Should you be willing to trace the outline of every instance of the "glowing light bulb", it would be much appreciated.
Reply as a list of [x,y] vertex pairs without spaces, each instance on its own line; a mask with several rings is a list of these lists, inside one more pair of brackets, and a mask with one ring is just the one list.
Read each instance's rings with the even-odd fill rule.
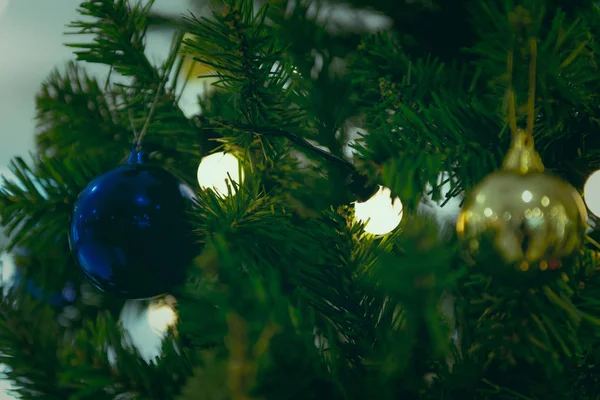
[[153,331],[158,334],[161,335],[165,334],[169,328],[177,323],[177,315],[174,309],[171,305],[167,304],[157,304],[149,306],[147,313],[147,320],[148,324]]
[[600,216],[600,169],[591,174],[587,180],[584,186],[584,199],[587,206],[590,212],[597,216]]
[[243,173],[240,169],[240,164],[238,159],[230,153],[217,152],[205,157],[200,162],[197,173],[198,182],[201,188],[206,189],[211,189],[223,197],[229,195],[228,182],[231,187],[232,183],[239,184],[244,178]]
[[396,197],[392,202],[390,190],[381,186],[375,195],[365,202],[361,203],[355,203],[355,218],[359,221],[365,223],[365,232],[375,235],[384,235],[394,230],[401,222],[403,215],[403,207],[400,199]]

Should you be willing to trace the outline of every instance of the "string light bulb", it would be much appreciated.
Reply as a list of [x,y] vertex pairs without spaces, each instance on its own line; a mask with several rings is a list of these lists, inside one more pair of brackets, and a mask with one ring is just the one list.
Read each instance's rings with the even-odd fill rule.
[[198,182],[201,188],[206,189],[212,189],[218,194],[224,197],[229,194],[229,187],[233,184],[239,184],[243,181],[244,177],[243,171],[241,170],[239,160],[233,155],[229,153],[218,152],[207,156],[202,159],[198,167],[197,176]]
[[157,335],[164,335],[170,327],[174,326],[177,322],[178,318],[177,314],[174,308],[174,300],[169,302],[162,302],[150,305],[146,312],[148,325]]
[[600,216],[600,169],[591,174],[588,178],[584,186],[584,199],[588,209],[592,213],[597,216]]
[[379,186],[378,192],[365,202],[355,202],[355,216],[356,220],[362,223],[366,223],[364,228],[365,232],[375,235],[384,235],[394,230],[401,222],[403,215],[403,205],[397,196],[392,202],[391,191],[383,186]]

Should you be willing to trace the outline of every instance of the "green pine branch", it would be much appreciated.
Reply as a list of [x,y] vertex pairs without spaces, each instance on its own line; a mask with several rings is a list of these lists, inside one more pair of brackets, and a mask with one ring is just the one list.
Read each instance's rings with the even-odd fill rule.
[[[492,259],[468,271],[456,253],[454,236],[440,243],[437,227],[409,217],[428,183],[439,199],[439,172],[448,171],[452,179],[451,197],[461,194],[496,166],[509,143],[504,100],[507,44],[514,44],[513,34],[539,36],[537,139],[542,158],[576,184],[592,169],[600,166],[596,98],[598,7],[570,6],[556,13],[557,0],[543,10],[532,0],[522,2],[529,15],[509,2],[483,2],[464,13],[467,3],[413,2],[392,7],[379,0],[371,5],[390,14],[396,30],[367,37],[352,55],[352,37],[335,38],[318,25],[308,23],[302,4],[291,12],[290,27],[303,25],[307,31],[305,43],[283,26],[286,16],[280,2],[255,10],[252,0],[227,0],[212,19],[189,17],[184,27],[196,37],[185,42],[185,52],[215,69],[219,92],[203,100],[202,116],[190,122],[176,106],[175,83],[160,93],[146,143],[154,161],[181,174],[191,183],[199,158],[198,142],[218,138],[229,151],[244,152],[244,164],[254,174],[227,199],[201,191],[194,222],[205,249],[185,286],[176,290],[181,321],[176,333],[164,342],[164,356],[147,365],[129,344],[115,320],[101,315],[64,342],[53,312],[16,297],[0,304],[5,320],[0,326],[0,344],[13,378],[22,377],[20,393],[33,398],[34,392],[51,399],[174,398],[187,381],[181,399],[204,397],[212,399],[398,399],[505,399],[576,398],[590,400],[598,397],[597,361],[599,313],[596,260],[576,259],[561,271],[548,271],[542,275],[518,274]],[[128,151],[127,136],[142,126],[159,83],[178,69],[179,35],[163,67],[153,67],[144,54],[150,4],[86,1],[80,10],[94,21],[74,23],[77,33],[94,35],[93,43],[77,44],[79,60],[107,64],[134,84],[104,87],[74,66],[51,76],[38,97],[39,147],[45,154],[30,165],[17,158],[12,165],[18,180],[4,183],[0,193],[0,218],[11,234],[11,246],[25,246],[38,255],[66,245],[65,230],[74,198],[94,175],[111,167]],[[370,134],[357,143],[361,170],[399,195],[405,206],[403,227],[384,239],[367,238],[347,207],[337,207],[331,193],[347,183],[339,177],[356,168],[345,162],[299,170],[288,142],[305,144],[313,138],[337,157],[345,141],[343,124],[360,112]],[[528,51],[518,51],[515,78],[519,105],[525,100]],[[438,301],[450,292],[456,295],[456,316],[442,315]],[[313,47],[324,53],[324,71],[309,80]],[[336,56],[348,63],[345,71],[332,73]],[[458,28],[441,37],[431,23]],[[457,348],[451,345],[455,319],[458,323]],[[73,266],[61,259],[54,268],[60,272]],[[114,146],[115,154],[96,159]],[[31,330],[32,320],[44,325]],[[97,159],[92,167],[82,160]]]
[[70,44],[66,45],[75,49],[81,49],[75,51],[78,60],[111,66],[117,72],[125,76],[131,77],[140,85],[156,85],[160,78],[158,71],[152,66],[144,53],[145,49],[145,38],[148,25],[147,20],[148,14],[154,2],[150,1],[146,2],[138,1],[132,6],[127,0],[114,0],[109,1],[86,1],[81,4],[78,11],[82,16],[91,17],[92,21],[78,21],[71,23],[69,27],[77,30],[70,34],[77,34],[94,35],[91,43]]
[[[104,64],[111,67],[114,71],[132,79],[127,83],[108,86],[104,89],[106,97],[118,99],[118,104],[114,104],[113,115],[118,114],[118,127],[113,134],[118,140],[133,141],[133,135],[141,131],[162,81],[167,81],[172,75],[176,76],[171,83],[164,86],[164,93],[160,93],[153,117],[148,126],[148,134],[145,139],[145,149],[153,160],[183,179],[190,183],[195,181],[195,170],[202,153],[207,152],[202,146],[197,125],[188,119],[177,104],[179,97],[177,91],[181,86],[177,79],[182,65],[180,56],[181,34],[175,35],[172,46],[162,66],[153,66],[145,53],[145,37],[148,26],[148,15],[153,2],[136,1],[133,6],[124,0],[115,0],[110,2],[90,1],[82,3],[80,11],[82,15],[92,17],[92,21],[76,21],[70,27],[78,29],[71,34],[92,35],[92,42],[67,45],[81,50],[75,52],[78,60]],[[70,95],[64,88],[56,95],[52,90],[48,101],[49,105],[62,102],[61,98]],[[60,78],[55,75],[48,85],[62,87]],[[88,123],[94,124],[91,113],[85,112]],[[119,154],[129,151],[129,146],[122,146]],[[107,140],[104,145],[119,145],[113,140]],[[120,133],[129,130],[129,139]],[[88,150],[95,143],[86,141]],[[95,82],[92,87],[95,91],[98,86]],[[84,80],[86,76],[80,76],[79,80]]]
[[513,84],[516,94],[519,123],[525,124],[529,79],[528,65],[531,55],[528,45],[530,37],[537,39],[536,98],[536,111],[537,115],[535,128],[536,146],[549,170],[564,177],[578,188],[582,186],[586,177],[600,165],[597,136],[598,128],[598,57],[596,37],[600,27],[597,21],[600,11],[595,7],[573,8],[563,1],[544,4],[533,1],[527,1],[517,7],[495,4],[480,4],[472,10],[473,18],[477,18],[480,23],[475,24],[477,42],[466,51],[477,56],[474,63],[484,71],[482,78],[488,85],[487,91],[492,98],[503,98],[508,85],[507,66],[508,52],[512,50],[514,55]]
[[[496,364],[513,366],[521,364],[539,364],[545,366],[539,371],[549,375],[562,369],[562,363],[580,355],[584,350],[580,335],[583,324],[597,329],[600,320],[592,308],[579,308],[573,297],[575,292],[568,282],[569,278],[566,273],[552,272],[535,281],[528,280],[524,275],[520,282],[513,280],[513,285],[502,284],[502,280],[498,279],[485,278],[478,274],[474,274],[465,281],[461,295],[461,305],[468,316],[465,321],[477,336],[473,338],[474,342],[468,351],[487,361],[487,366]],[[518,288],[513,288],[518,283]]]
[[[36,137],[38,150],[44,154],[81,161],[90,159],[103,160],[102,170],[107,170],[122,162],[129,152],[135,133],[139,133],[147,119],[149,104],[155,96],[154,92],[112,85],[103,90],[97,79],[89,76],[78,64],[70,63],[64,72],[54,71],[44,83],[36,98],[38,129]],[[199,132],[194,123],[188,120],[174,103],[173,92],[165,94],[156,106],[154,117],[149,124],[145,147],[153,162],[157,162],[190,182],[194,182],[193,172],[199,159],[201,147],[197,139]],[[173,65],[177,51],[173,50],[168,65]]]
[[[440,279],[431,287],[422,285],[449,259],[449,252],[431,250],[431,243],[437,241],[437,231],[415,237],[404,244],[404,257],[390,263],[374,275],[375,267],[383,256],[376,250],[391,249],[398,236],[381,243],[357,238],[357,225],[346,229],[346,220],[338,214],[326,214],[318,219],[302,220],[294,218],[272,199],[249,193],[243,188],[238,190],[236,196],[223,199],[208,193],[200,193],[196,224],[201,236],[206,238],[207,258],[202,262],[210,280],[213,275],[223,287],[213,293],[205,288],[199,301],[212,298],[219,310],[237,310],[249,320],[261,319],[286,297],[295,307],[307,306],[306,312],[316,312],[315,327],[329,338],[329,349],[325,357],[332,372],[331,379],[341,379],[347,385],[351,376],[367,373],[375,379],[395,379],[390,394],[397,394],[399,376],[407,373],[410,359],[427,359],[428,351],[411,355],[411,344],[422,340],[423,328],[439,354],[449,341],[446,322],[438,316],[437,300],[441,291],[452,287],[458,277],[449,272],[446,280]],[[208,333],[218,346],[220,336],[210,326],[222,326],[222,321],[210,311],[211,320],[193,323],[198,332],[190,332],[199,346],[207,346],[200,332]],[[370,393],[364,381],[357,381],[352,390]],[[422,258],[425,251],[434,255],[424,271]],[[388,365],[382,369],[369,363],[380,362],[385,353]],[[394,296],[404,312],[398,315],[398,308],[391,305],[390,296]],[[417,376],[431,365],[426,364],[413,371]],[[265,310],[254,303],[262,301],[271,306]],[[357,254],[344,253],[344,249],[357,249]],[[420,305],[425,298],[431,299],[426,308]],[[390,286],[382,286],[376,282],[388,282]],[[260,249],[253,243],[261,243]]]
[[61,369],[61,361],[59,357],[58,350],[62,340],[62,331],[55,322],[56,312],[48,306],[32,299],[20,291],[10,291],[6,294],[6,287],[0,301],[0,362],[10,368],[5,374],[7,379],[13,382],[14,390],[22,399],[33,399],[42,396],[49,400],[61,400],[68,399],[72,392],[69,388],[58,384],[58,379]]
[[102,161],[97,159],[86,163],[56,158],[49,158],[39,157],[29,165],[21,158],[15,158],[10,165],[10,170],[16,177],[16,181],[5,180],[0,191],[0,220],[11,240],[8,246],[9,251],[17,245],[21,245],[33,252],[38,254],[66,243],[66,229],[74,202],[80,192],[92,178],[98,174],[98,165]]
[[123,98],[115,91],[104,91],[98,81],[88,75],[77,63],[69,63],[63,73],[56,70],[49,76],[36,96],[36,103],[38,131],[36,136],[37,148],[43,154],[51,154],[55,157],[66,158],[93,159],[110,157],[114,166],[121,161],[129,148],[133,135],[127,113],[121,109]]
[[[362,319],[358,307],[359,301],[351,291],[347,291],[346,286],[351,281],[350,270],[343,267],[344,260],[339,253],[340,249],[349,247],[341,243],[349,237],[338,237],[337,224],[334,219],[304,220],[296,217],[281,204],[268,197],[241,188],[235,196],[221,199],[209,193],[201,193],[199,202],[201,206],[196,214],[196,226],[201,238],[206,238],[207,249],[221,249],[214,258],[220,260],[215,267],[220,271],[219,275],[239,297],[236,301],[244,304],[243,292],[252,297],[255,289],[233,289],[240,282],[256,277],[268,283],[267,277],[278,281],[291,292],[285,294],[295,301],[306,302],[309,306],[336,326],[341,335],[350,330],[353,322]],[[219,270],[220,265],[228,262],[242,270]],[[240,275],[249,274],[249,278],[242,279]],[[336,282],[334,291],[331,282]],[[341,241],[338,246],[333,244],[337,241]],[[259,248],[254,243],[262,243]],[[346,263],[351,257],[348,253]]]
[[[291,103],[294,87],[288,87],[293,67],[282,59],[283,46],[272,37],[265,21],[268,5],[263,5],[258,11],[254,12],[254,2],[249,0],[233,0],[225,2],[224,7],[216,12],[213,19],[192,17],[185,18],[186,30],[195,37],[185,40],[183,51],[195,59],[213,68],[218,79],[214,86],[233,94],[232,101],[236,108],[238,116],[235,120],[248,124],[296,129],[302,125],[303,111]],[[281,147],[281,140],[270,140],[243,133],[235,136],[227,135],[226,141],[235,147],[243,149],[257,148],[261,152],[278,152]]]
[[[273,21],[274,29],[273,34],[283,42],[287,44],[284,58],[290,60],[294,66],[294,72],[290,77],[294,83],[296,96],[294,101],[301,109],[305,110],[308,117],[305,124],[306,136],[328,149],[337,156],[343,156],[343,148],[347,143],[346,122],[358,113],[357,104],[362,97],[355,92],[351,84],[352,75],[348,73],[348,59],[360,41],[359,35],[352,30],[355,26],[349,27],[347,31],[328,28],[329,21],[315,18],[327,4],[317,1],[304,3],[298,2],[289,5],[284,2],[272,2],[269,12],[269,19]],[[296,40],[300,35],[303,40]]]
[[[72,344],[62,349],[61,359],[65,367],[60,376],[60,385],[71,389],[73,393],[70,398],[74,400],[93,399],[113,399],[121,396],[126,397],[150,399],[173,399],[191,372],[191,366],[185,356],[181,354],[173,344],[162,346],[166,352],[161,356],[169,360],[166,364],[159,360],[149,363],[142,359],[138,351],[132,346],[131,341],[114,319],[107,315],[101,315],[94,321],[89,322],[87,326],[78,332]],[[172,337],[167,340],[173,341]]]
[[16,179],[11,181],[5,180],[0,191],[0,222],[9,241],[5,250],[9,252],[17,248],[26,253],[19,257],[15,257],[15,264],[25,280],[30,280],[39,287],[44,295],[37,301],[44,302],[44,297],[62,293],[68,280],[76,286],[77,298],[75,305],[80,309],[77,318],[69,318],[69,325],[75,327],[89,318],[94,318],[102,306],[117,315],[124,300],[104,297],[89,286],[87,292],[96,293],[99,301],[91,302],[83,296],[80,284],[83,279],[70,254],[68,239],[68,228],[74,202],[81,191],[104,167],[102,158],[91,159],[87,162],[76,161],[67,159],[38,157],[28,165],[22,158],[13,159],[10,168]]
[[[343,124],[355,112],[351,102],[340,102],[337,98],[341,89],[351,90],[347,78],[339,78],[324,72],[318,81],[308,86],[302,83],[310,82],[288,59],[294,44],[274,39],[281,29],[274,29],[264,21],[270,11],[266,5],[253,14],[249,1],[228,2],[215,14],[214,19],[192,17],[187,19],[187,30],[195,36],[185,42],[184,52],[197,60],[213,68],[218,79],[216,86],[227,93],[231,92],[229,110],[222,115],[212,116],[210,108],[203,114],[204,130],[217,133],[226,149],[252,149],[249,156],[254,168],[273,171],[271,159],[277,159],[280,165],[286,157],[281,157],[290,147],[284,138],[296,145],[300,144],[304,152],[308,143],[303,137],[325,145],[333,155],[342,158],[343,141],[338,141],[337,136],[344,133]],[[326,170],[329,181],[333,183],[326,190],[321,183],[319,189],[330,206],[347,203],[347,174],[355,172],[350,164],[343,161],[330,163],[332,158],[322,152],[316,156],[307,152],[307,156],[316,163],[322,175]],[[283,166],[289,169],[294,163],[285,162]],[[335,60],[332,55],[326,67]],[[350,166],[350,172],[340,168]],[[281,175],[283,168],[275,172]],[[301,203],[307,203],[304,198]]]
[[[202,346],[197,348],[200,354],[200,362],[193,377],[187,383],[180,398],[185,399],[195,396],[199,398],[259,398],[282,397],[299,400],[307,397],[306,393],[330,394],[332,398],[337,398],[326,365],[333,370],[338,369],[339,362],[336,358],[344,359],[341,350],[336,350],[333,345],[323,348],[315,346],[316,328],[321,326],[312,306],[294,296],[279,270],[265,271],[260,275],[239,271],[251,263],[240,263],[237,255],[223,257],[224,252],[230,252],[229,248],[216,243],[214,251],[219,255],[218,280],[203,286],[201,303],[208,300],[214,303],[214,309],[204,321],[198,321],[197,314],[192,309],[194,302],[183,301],[181,317],[195,318],[191,325],[201,328],[192,334],[204,333],[218,340],[210,347]],[[324,333],[320,335],[331,343],[336,341],[337,331]],[[179,331],[183,338],[188,338],[191,331]],[[219,314],[216,325],[211,326],[215,312]],[[214,271],[206,277],[204,281],[211,281]],[[203,389],[200,393],[193,393],[201,384]],[[296,374],[290,374],[285,371],[292,367]],[[206,339],[206,336],[197,335],[199,340]]]
[[361,167],[367,171],[372,179],[391,189],[393,194],[399,196],[408,210],[414,210],[420,200],[427,184],[433,188],[432,198],[440,200],[440,188],[445,182],[440,182],[439,175],[442,170],[451,175],[449,197],[455,197],[460,193],[471,188],[499,163],[499,155],[504,149],[500,145],[507,142],[508,136],[500,143],[498,135],[503,129],[503,123],[498,116],[498,105],[489,105],[487,99],[475,98],[475,93],[482,88],[481,70],[472,71],[464,65],[447,65],[435,59],[411,59],[388,32],[368,36],[353,57],[351,70],[356,89],[362,92],[361,110],[364,114],[365,128],[369,133],[361,137],[353,146],[357,152]]

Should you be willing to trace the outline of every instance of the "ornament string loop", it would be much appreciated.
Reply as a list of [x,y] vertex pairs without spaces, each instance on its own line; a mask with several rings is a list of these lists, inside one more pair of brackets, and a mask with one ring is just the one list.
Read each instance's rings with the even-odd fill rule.
[[508,53],[508,61],[507,63],[509,87],[508,88],[508,102],[509,124],[513,138],[517,135],[518,129],[517,124],[516,109],[516,105],[515,94],[513,86],[513,67],[514,55],[512,49]]
[[535,119],[536,77],[537,65],[537,42],[535,38],[529,38],[530,55],[529,72],[528,76],[529,84],[527,107],[527,125],[525,130],[519,128],[517,123],[516,98],[513,83],[514,54],[513,50],[508,51],[507,64],[509,84],[508,91],[508,115],[509,124],[512,134],[512,143],[509,151],[504,160],[503,166],[505,170],[509,170],[523,174],[535,171],[540,172],[544,171],[544,167],[541,158],[534,148],[533,132]]
[[144,137],[147,132],[149,125],[156,108],[159,99],[164,89],[168,76],[167,74],[161,81],[157,88],[155,96],[152,103],[147,117],[145,121],[142,129],[138,135],[134,130],[134,136],[136,145],[134,146],[138,152],[142,150],[142,142]]
[[537,59],[537,41],[534,37],[529,39],[530,51],[529,78],[528,106],[527,107],[527,134],[529,138],[533,141],[533,133],[535,117],[535,99],[536,93]]
[[509,124],[513,137],[525,133],[527,145],[533,147],[533,133],[535,118],[535,109],[537,66],[537,42],[536,38],[529,38],[530,58],[528,80],[529,82],[527,108],[527,123],[525,132],[521,132],[518,127],[517,120],[515,93],[513,83],[514,55],[514,50],[508,51],[507,64],[509,84],[508,91],[508,102]]

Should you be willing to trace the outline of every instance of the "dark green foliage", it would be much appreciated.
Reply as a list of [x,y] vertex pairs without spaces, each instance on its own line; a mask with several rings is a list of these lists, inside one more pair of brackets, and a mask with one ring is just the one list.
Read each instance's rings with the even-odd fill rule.
[[237,106],[238,114],[242,121],[260,126],[271,125],[285,129],[298,123],[302,115],[298,110],[290,109],[290,94],[294,90],[283,90],[292,72],[292,64],[280,62],[283,49],[270,37],[265,24],[267,6],[263,6],[259,11],[255,13],[253,4],[245,1],[233,1],[215,14],[215,20],[190,18],[186,20],[186,30],[195,36],[194,40],[186,40],[184,52],[193,55],[194,59],[214,68],[219,79],[215,86],[236,94],[233,100]]
[[1,305],[2,309],[0,327],[1,359],[3,363],[9,365],[12,370],[6,373],[7,377],[18,382],[18,393],[25,398],[34,398],[40,396],[53,400],[65,399],[72,393],[68,388],[56,384],[60,373],[60,361],[58,353],[61,330],[54,320],[56,316],[53,310],[49,307],[31,299],[26,295],[14,292],[1,295]]
[[[38,104],[50,101],[73,99],[72,93],[86,93],[91,97],[103,96],[114,102],[110,124],[102,123],[108,116],[88,102],[88,112],[101,115],[87,121],[92,125],[87,129],[80,125],[80,129],[93,134],[98,130],[112,136],[114,142],[129,140],[124,132],[128,131],[131,138],[141,131],[154,99],[162,81],[167,80],[173,71],[180,67],[177,57],[181,42],[181,35],[175,36],[170,54],[161,66],[153,66],[145,53],[145,38],[147,26],[147,14],[153,2],[138,2],[132,6],[126,1],[109,2],[89,1],[81,4],[80,9],[82,15],[94,16],[93,22],[81,21],[72,23],[70,27],[80,29],[72,33],[93,35],[95,41],[68,45],[81,50],[76,52],[77,60],[103,64],[126,78],[125,82],[106,86],[104,95],[98,93],[98,85],[94,80],[86,84],[87,76],[78,74],[74,69],[63,78],[56,74],[47,82],[38,98]],[[148,127],[149,133],[145,146],[152,159],[188,182],[193,182],[196,175],[189,170],[194,168],[199,155],[207,150],[202,148],[195,122],[187,119],[177,104],[176,83],[164,86],[164,93],[160,93],[154,116]],[[90,156],[87,152],[97,147],[89,141],[85,147],[77,146],[80,151],[75,155],[84,159]],[[62,116],[70,121],[79,119],[82,113],[70,107],[67,115]],[[56,125],[56,110],[51,110],[50,126]],[[123,160],[129,150],[129,146],[120,146]],[[49,115],[40,113],[42,124]],[[77,140],[71,135],[70,146]],[[114,157],[122,156],[117,152]],[[110,125],[117,125],[112,130]],[[73,81],[71,85],[64,85]]]
[[[543,152],[546,166],[578,186],[583,185],[585,178],[598,167],[599,160],[596,148],[589,136],[591,132],[598,129],[598,81],[597,44],[594,38],[597,34],[599,10],[595,7],[565,8],[566,1],[557,9],[553,1],[545,5],[535,1],[524,1],[521,9],[514,10],[509,4],[500,5],[496,2],[484,3],[474,8],[473,17],[487,21],[487,25],[478,23],[478,43],[469,50],[479,56],[476,63],[484,72],[486,81],[491,83],[490,88],[497,99],[507,87],[506,70],[507,51],[514,47],[515,58],[514,77],[518,106],[524,106],[527,100],[529,51],[526,37],[538,37],[537,89],[538,93],[537,104],[539,116],[536,126],[537,148]],[[530,19],[531,23],[524,28],[523,21]],[[486,26],[494,26],[491,30]]]
[[5,221],[6,233],[13,239],[8,247],[9,251],[17,244],[27,248],[34,253],[38,253],[54,249],[58,246],[60,252],[66,244],[66,231],[73,203],[80,192],[94,176],[98,174],[99,168],[92,163],[101,163],[101,159],[94,159],[87,163],[72,161],[58,157],[50,158],[40,156],[35,159],[32,166],[27,164],[22,158],[16,158],[11,164],[11,172],[17,177],[18,181],[5,181],[0,193],[0,200],[3,206],[0,210],[2,220]]
[[[425,193],[440,203],[465,193],[500,164],[511,139],[507,119],[508,55],[512,49],[518,123],[525,124],[531,37],[538,42],[535,142],[548,169],[564,177],[580,190],[586,177],[600,166],[598,120],[600,8],[587,0],[344,1],[347,10],[379,12],[390,23],[371,33],[356,17],[346,27],[334,13],[324,20],[314,15],[339,3],[233,0],[214,2],[211,15],[168,19],[167,24],[192,35],[188,40],[176,32],[171,50],[157,66],[146,57],[146,34],[150,24],[166,22],[150,15],[152,2],[84,1],[79,8],[85,19],[69,26],[92,41],[71,44],[78,60],[50,74],[37,96],[37,155],[28,163],[17,157],[10,167],[18,180],[3,182],[0,192],[0,221],[11,239],[7,250],[24,249],[26,254],[16,259],[19,270],[49,293],[60,292],[68,279],[76,284],[79,296],[71,308],[51,307],[31,299],[23,285],[3,294],[0,304],[0,361],[10,366],[21,398],[67,399],[346,400],[418,400],[599,399],[600,297],[596,247],[590,242],[559,271],[519,274],[493,259],[468,268],[460,256],[455,235],[442,235],[438,225],[416,211]],[[178,326],[165,338],[162,355],[151,363],[143,361],[116,320],[124,302],[105,297],[86,287],[69,254],[66,232],[74,199],[93,177],[114,167],[126,157],[135,134],[142,130],[155,97],[154,112],[143,143],[153,162],[170,170],[194,186],[200,156],[221,148],[240,157],[247,179],[232,188],[234,196],[220,198],[211,191],[199,191],[192,221],[204,250],[189,271],[187,282],[172,293],[177,299]],[[403,200],[404,220],[395,232],[379,239],[365,234],[362,225],[354,222],[351,203],[360,195],[356,177],[367,177],[368,186],[384,185]],[[198,114],[188,118],[178,106],[184,54],[208,66],[217,83],[199,98]],[[85,73],[84,62],[104,64],[112,72],[105,84]],[[355,140],[349,134],[356,125],[369,132]],[[343,150],[350,143],[356,152],[352,161]],[[78,315],[65,323],[64,315],[75,309]],[[452,187],[444,198],[440,187],[447,182]]]
[[75,393],[69,398],[76,399],[113,399],[118,396],[128,396],[132,398],[155,399],[170,399],[179,392],[181,385],[191,373],[191,364],[187,357],[178,350],[172,336],[167,338],[163,347],[163,354],[170,356],[149,364],[142,360],[137,351],[131,347],[130,342],[123,334],[123,330],[110,317],[100,316],[96,321],[92,321],[74,337],[73,346],[67,346],[60,355],[66,367],[60,378],[60,384],[71,389]]
[[[124,150],[131,138],[130,126],[125,114],[120,114],[117,110],[119,103],[116,93],[104,92],[99,82],[85,73],[76,63],[69,63],[64,74],[54,71],[43,85],[36,100],[38,126],[37,145],[41,153],[63,158],[84,156],[96,159],[100,157],[112,157],[112,164],[118,164],[123,157]],[[80,139],[82,135],[86,135],[88,144],[84,146]],[[109,147],[104,147],[103,143],[109,143]]]
[[85,1],[80,6],[79,11],[82,16],[88,16],[93,18],[92,22],[80,21],[72,23],[70,27],[78,30],[71,33],[93,35],[93,43],[87,44],[69,44],[68,46],[77,49],[75,53],[79,60],[108,65],[124,76],[132,77],[140,85],[149,85],[156,84],[159,79],[159,73],[150,63],[144,54],[145,46],[145,37],[148,25],[147,16],[154,1],[143,3],[138,1],[132,7],[127,0],[120,0],[116,1]]

